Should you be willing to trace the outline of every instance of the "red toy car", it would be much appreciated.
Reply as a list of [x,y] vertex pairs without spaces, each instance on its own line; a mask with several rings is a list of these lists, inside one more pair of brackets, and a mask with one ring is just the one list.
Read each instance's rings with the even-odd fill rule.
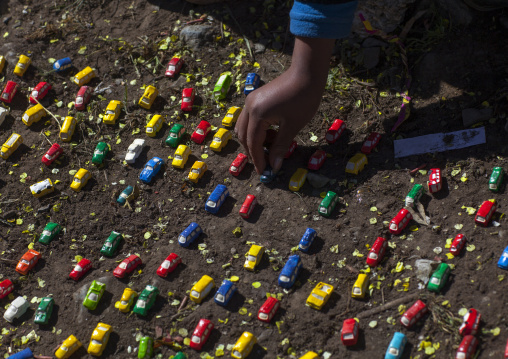
[[459,334],[463,336],[470,335],[474,335],[477,333],[479,326],[481,318],[481,315],[476,309],[472,308],[470,309],[469,309],[465,316],[464,316],[462,325],[459,328]]
[[467,240],[466,236],[462,234],[458,234],[452,242],[450,249],[450,253],[454,255],[455,256],[459,255],[465,244]]
[[22,256],[16,267],[16,271],[22,275],[26,275],[37,263],[41,256],[40,253],[34,250],[30,249]]
[[428,188],[430,193],[435,193],[441,190],[442,189],[442,185],[441,170],[438,168],[433,168],[431,169],[430,170],[429,177],[429,181],[427,182]]
[[131,255],[125,259],[117,266],[113,272],[113,275],[118,278],[122,278],[126,275],[134,271],[134,269],[142,264],[141,258],[134,254],[132,255]]
[[275,315],[280,305],[280,304],[279,300],[273,297],[269,297],[264,303],[259,310],[257,316],[259,320],[264,322],[269,323],[271,320]]
[[486,200],[488,201],[483,202],[477,213],[475,217],[475,221],[477,224],[487,227],[490,222],[497,208],[497,205],[495,200],[491,201]]
[[245,200],[240,209],[239,213],[242,218],[247,219],[249,218],[253,210],[257,203],[257,199],[254,195],[248,194]]
[[229,171],[233,176],[237,176],[241,173],[248,161],[248,157],[244,154],[243,153],[239,153],[231,165]]
[[326,152],[322,150],[317,150],[311,157],[308,162],[308,168],[312,170],[317,170],[322,167],[323,164],[326,157]]
[[206,319],[200,319],[200,320],[193,333],[191,339],[190,343],[190,347],[196,350],[201,350],[204,345],[208,339],[214,327],[214,325],[210,320]]
[[192,111],[195,97],[195,92],[193,88],[184,88],[182,92],[182,97],[181,110],[187,112]]
[[504,358],[507,359],[508,359],[508,340],[505,348],[505,354]]
[[77,264],[71,272],[69,276],[73,280],[77,281],[87,273],[92,267],[92,262],[86,258],[82,258]]
[[289,158],[293,153],[295,150],[297,146],[297,142],[295,141],[293,141],[290,146],[287,153],[285,155],[285,159]]
[[389,225],[389,231],[393,234],[400,234],[408,224],[412,218],[412,216],[410,212],[403,208],[398,213],[392,220]]
[[32,91],[29,100],[32,104],[37,104],[37,101],[39,101],[43,99],[47,94],[51,88],[52,88],[50,84],[46,82],[40,82]]
[[204,141],[207,135],[210,131],[211,127],[210,123],[204,120],[202,120],[198,125],[196,129],[191,136],[191,140],[197,144],[202,144]]
[[341,331],[341,339],[342,343],[346,346],[351,346],[356,344],[358,339],[359,324],[355,319],[351,318],[344,320],[343,325]]
[[8,279],[6,279],[1,282],[0,283],[0,299],[2,299],[8,295],[13,291],[14,287],[13,283]]
[[382,260],[385,254],[388,243],[386,239],[382,237],[378,237],[372,246],[367,257],[366,262],[370,267],[376,267]]
[[6,103],[10,103],[17,92],[18,88],[18,84],[15,82],[11,81],[7,81],[7,82],[2,93],[0,97],[0,101],[1,100]]
[[333,144],[339,138],[346,128],[345,122],[339,119],[336,119],[328,130],[325,136],[326,141],[331,144]]
[[475,336],[470,335],[466,335],[461,342],[455,356],[456,359],[469,359],[473,358],[477,348],[478,342],[478,341]]
[[173,57],[168,64],[166,72],[165,71],[165,76],[171,78],[178,74],[181,69],[183,65],[183,59],[177,57]]
[[93,93],[93,88],[89,86],[81,86],[81,87],[78,92],[75,101],[75,109],[78,110],[84,110],[89,102]]
[[428,311],[426,304],[420,300],[417,300],[410,308],[406,310],[400,320],[401,324],[407,328],[409,328],[412,326],[424,316]]
[[63,153],[63,149],[59,144],[55,143],[48,150],[42,158],[42,163],[43,163],[47,166],[49,166]]
[[170,273],[174,271],[178,265],[182,263],[182,261],[180,257],[176,254],[175,253],[171,253],[163,262],[159,267],[156,272],[158,276],[165,278]]
[[380,134],[376,132],[372,132],[363,144],[361,150],[362,153],[366,154],[370,154],[372,151],[378,144],[380,140],[381,136]]

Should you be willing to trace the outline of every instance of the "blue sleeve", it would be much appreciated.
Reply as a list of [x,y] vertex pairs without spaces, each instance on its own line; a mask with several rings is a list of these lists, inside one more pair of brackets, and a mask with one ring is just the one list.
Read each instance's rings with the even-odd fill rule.
[[331,4],[319,3],[311,3],[295,0],[294,4],[290,13],[290,32],[296,36],[315,38],[331,38],[336,39],[348,36],[351,30],[354,14],[358,1],[352,1],[344,3]]

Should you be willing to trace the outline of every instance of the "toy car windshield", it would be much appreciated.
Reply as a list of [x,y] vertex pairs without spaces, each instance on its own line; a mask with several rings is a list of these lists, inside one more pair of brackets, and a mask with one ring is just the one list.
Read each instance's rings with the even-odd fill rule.
[[184,97],[183,100],[183,102],[191,102],[191,98],[189,97]]
[[83,97],[79,96],[78,98],[77,96],[76,103],[77,104],[82,104],[83,102]]
[[196,133],[200,135],[204,135],[204,133],[203,129],[200,128],[196,130]]
[[217,207],[216,206],[216,203],[210,200],[211,201],[207,201],[207,206],[213,208]]
[[325,300],[324,299],[324,297],[321,297],[323,296],[316,294],[318,293],[312,293],[312,296],[316,298],[321,301]]
[[192,173],[200,174],[201,171],[200,168],[194,168],[193,170],[192,168]]
[[149,166],[145,166],[147,167],[144,169],[151,171],[153,170],[153,167]]
[[74,267],[74,271],[81,272],[83,269],[79,264]]

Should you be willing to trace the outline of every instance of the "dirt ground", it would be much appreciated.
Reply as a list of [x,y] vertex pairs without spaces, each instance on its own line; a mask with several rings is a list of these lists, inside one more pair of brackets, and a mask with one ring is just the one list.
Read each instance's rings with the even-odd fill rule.
[[[183,171],[167,165],[149,186],[140,183],[140,197],[123,209],[114,200],[127,185],[139,183],[138,176],[146,161],[156,155],[168,163],[175,150],[163,144],[171,123],[183,123],[189,132],[204,118],[217,128],[230,105],[243,106],[242,80],[254,70],[266,84],[289,67],[293,39],[287,30],[288,3],[281,1],[255,1],[198,7],[182,1],[112,1],[100,0],[54,1],[7,0],[0,3],[0,54],[8,58],[0,85],[14,79],[21,87],[0,130],[1,144],[14,132],[21,134],[25,143],[7,160],[0,160],[0,224],[1,276],[15,282],[14,294],[1,300],[4,308],[20,294],[31,301],[30,310],[12,325],[3,320],[0,351],[6,355],[28,346],[37,354],[51,356],[62,341],[73,333],[84,345],[72,358],[88,358],[86,349],[97,322],[109,323],[115,329],[102,357],[135,358],[140,334],[156,337],[171,335],[176,345],[161,345],[155,350],[159,358],[172,357],[181,343],[189,358],[230,356],[230,348],[244,331],[252,332],[259,341],[249,358],[298,358],[311,349],[325,358],[351,358],[382,357],[395,331],[401,331],[409,337],[403,358],[452,358],[460,342],[461,308],[476,308],[482,315],[478,358],[501,357],[508,337],[504,292],[508,287],[506,273],[495,265],[506,244],[505,190],[492,194],[487,185],[493,166],[506,166],[507,146],[505,126],[508,107],[508,33],[498,22],[507,12],[476,13],[469,28],[455,27],[435,5],[414,24],[405,41],[412,80],[410,91],[412,109],[409,119],[392,134],[402,100],[392,85],[404,76],[399,46],[386,42],[376,67],[366,71],[361,60],[361,41],[352,39],[341,42],[334,57],[327,90],[317,115],[297,137],[298,147],[273,183],[263,186],[250,163],[238,178],[228,174],[229,165],[242,149],[235,137],[220,154],[209,150],[210,137],[202,147],[185,138],[193,153]],[[394,159],[393,140],[462,129],[462,108],[492,108],[492,118],[484,122],[487,144],[453,151]],[[386,225],[404,205],[404,198],[415,182],[426,185],[429,168],[442,168],[446,188],[434,196],[428,193],[421,199],[432,225],[420,225],[413,221],[401,236],[390,235]],[[57,122],[49,116],[28,128],[19,120],[29,105],[28,90],[41,81],[49,81],[53,88],[41,103],[60,120],[69,114],[81,121],[70,143],[59,142]],[[182,304],[194,283],[207,273],[219,285],[224,278],[238,277],[238,291],[226,308],[216,305],[211,295],[200,305]],[[319,233],[309,253],[300,253],[304,266],[293,289],[284,290],[276,284],[279,272],[308,226]],[[328,157],[319,172],[333,180],[318,190],[306,183],[297,194],[287,190],[290,177],[298,167],[304,167],[315,149],[325,149]],[[367,268],[365,260],[369,247],[379,235],[389,239],[390,247],[381,265],[368,272],[373,288],[364,300],[351,299],[351,290],[359,271]],[[147,317],[121,313],[114,306],[127,286],[139,292],[149,283],[161,290],[155,305]],[[452,276],[439,296],[428,291],[416,274],[416,259],[431,259],[453,264]],[[94,96],[87,112],[77,113],[71,104],[79,88],[69,78],[88,65],[98,72],[90,85],[107,90]],[[380,145],[368,158],[368,164],[359,175],[345,175],[344,166],[373,130],[382,134]],[[213,36],[193,50],[178,37],[182,28],[205,13]],[[200,354],[181,342],[190,336],[200,318],[210,319],[216,326]],[[477,209],[484,200],[497,199],[496,226],[477,227],[466,207]],[[418,298],[426,302],[431,312],[409,331],[399,324],[400,314]],[[320,281],[334,285],[333,295],[321,312],[304,305],[313,287]],[[227,185],[231,194],[216,216],[203,210],[208,194],[220,183]],[[105,282],[108,288],[97,309],[89,312],[82,304],[84,294],[93,279]],[[32,322],[38,299],[51,294],[57,304],[49,324],[40,326]],[[226,100],[217,105],[209,95],[221,72],[230,70],[235,80]],[[339,340],[342,321],[354,317],[360,317],[359,343],[348,349]],[[110,272],[132,252],[141,255],[143,268],[122,281]],[[20,276],[13,267],[30,245],[42,254],[42,259],[27,276]],[[279,297],[282,306],[270,324],[259,322],[255,315],[269,293]],[[118,126],[104,125],[99,117],[111,99],[127,101]],[[253,243],[264,245],[268,251],[255,273],[243,269],[244,255]],[[317,215],[321,193],[333,189],[342,199],[330,219]],[[205,232],[189,249],[178,246],[177,235],[192,221],[198,222]],[[114,258],[100,257],[100,248],[113,229],[127,236]],[[154,272],[170,252],[178,253],[184,263],[164,280]],[[197,88],[196,110],[184,115],[179,111],[181,89],[190,86]],[[144,138],[148,145],[133,166],[122,164],[127,148],[135,138]],[[459,233],[467,235],[468,246],[459,257],[447,258],[446,240]],[[59,222],[66,230],[48,246],[36,242],[47,222]],[[77,283],[68,278],[78,255],[92,260],[93,270]],[[333,146],[324,141],[325,132],[336,117],[346,121],[347,131]],[[90,161],[96,144],[102,139],[112,146],[104,167],[96,169]],[[205,158],[209,170],[196,186],[184,181],[193,162]],[[161,91],[150,111],[138,107],[143,85],[153,84]],[[91,171],[93,179],[77,194],[69,188],[74,171],[82,167]],[[144,134],[146,119],[153,114],[162,114],[167,122],[156,138]],[[57,191],[39,199],[33,197],[28,186],[50,177]],[[186,63],[177,79],[163,77],[166,62],[177,53]],[[250,220],[244,220],[237,214],[246,194],[255,194],[259,203]],[[66,152],[48,169],[40,161],[52,142],[58,142]],[[32,65],[21,79],[12,73],[19,54],[31,55]],[[50,60],[71,56],[74,67],[63,74],[52,72]],[[411,295],[411,299],[368,316],[362,313]],[[412,176],[408,171],[425,164],[424,170]],[[245,39],[257,53],[251,58]],[[33,329],[38,337],[25,338]]]

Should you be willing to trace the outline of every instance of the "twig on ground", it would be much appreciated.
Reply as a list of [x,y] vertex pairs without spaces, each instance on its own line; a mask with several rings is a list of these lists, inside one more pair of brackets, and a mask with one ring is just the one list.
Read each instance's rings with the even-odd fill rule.
[[364,318],[377,314],[386,310],[397,306],[403,303],[405,303],[413,300],[419,297],[421,293],[413,293],[415,294],[408,295],[403,297],[389,302],[385,304],[380,306],[363,312],[357,315],[358,318]]
[[60,130],[61,130],[61,126],[58,120],[55,115],[46,108],[35,98],[33,98],[36,102],[44,108],[44,110],[48,113],[54,118],[58,125]]

